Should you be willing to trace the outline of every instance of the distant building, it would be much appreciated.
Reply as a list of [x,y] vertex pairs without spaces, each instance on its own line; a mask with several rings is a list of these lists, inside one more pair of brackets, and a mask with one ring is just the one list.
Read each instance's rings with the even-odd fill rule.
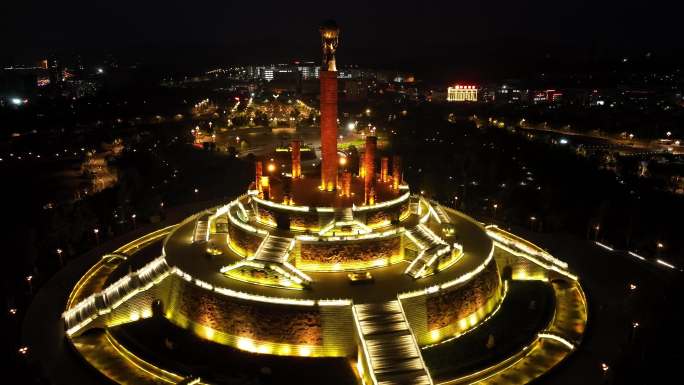
[[478,89],[476,86],[466,85],[456,85],[453,87],[448,87],[447,94],[447,101],[452,102],[474,101],[478,101]]

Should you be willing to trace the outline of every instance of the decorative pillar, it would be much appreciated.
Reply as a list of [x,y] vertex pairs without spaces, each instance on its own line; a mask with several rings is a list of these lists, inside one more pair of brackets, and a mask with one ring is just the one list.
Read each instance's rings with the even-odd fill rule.
[[293,140],[291,143],[291,152],[292,174],[292,179],[301,178],[301,140]]
[[366,137],[364,159],[364,201],[366,204],[370,204],[371,196],[374,197],[375,187],[375,169],[374,167],[375,153],[377,146],[377,137],[369,135]]
[[262,161],[256,161],[255,166],[255,187],[260,193],[262,192],[261,183],[261,178],[263,174],[263,165]]
[[345,170],[342,174],[342,196],[347,198],[351,197],[351,183],[352,177],[351,172]]
[[389,181],[389,169],[388,171],[389,165],[389,158],[387,157],[381,157],[381,167],[380,178],[381,182],[385,183]]
[[321,144],[321,189],[329,191],[333,191],[337,186],[337,168],[338,164],[337,153],[337,93],[338,89],[336,60],[335,55],[339,41],[339,28],[333,20],[328,20],[319,29],[321,36],[323,59],[319,76],[320,80]]
[[365,160],[364,155],[363,153],[359,155],[359,169],[358,176],[362,178],[365,176]]
[[400,183],[401,185],[402,177],[402,172],[401,157],[396,155],[393,158],[393,165],[392,163],[393,169],[392,174],[393,184],[393,188],[394,190],[398,190]]
[[321,188],[328,191],[334,190],[337,184],[338,161],[337,156],[337,71],[320,71],[320,103],[321,119],[320,123],[321,135]]

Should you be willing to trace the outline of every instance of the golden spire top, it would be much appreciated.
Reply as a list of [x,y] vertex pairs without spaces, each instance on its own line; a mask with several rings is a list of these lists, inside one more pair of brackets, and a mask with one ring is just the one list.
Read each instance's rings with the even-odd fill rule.
[[325,71],[337,71],[335,57],[335,53],[338,46],[339,32],[340,32],[339,28],[334,20],[328,20],[321,25],[320,30],[322,40],[323,60],[321,69]]

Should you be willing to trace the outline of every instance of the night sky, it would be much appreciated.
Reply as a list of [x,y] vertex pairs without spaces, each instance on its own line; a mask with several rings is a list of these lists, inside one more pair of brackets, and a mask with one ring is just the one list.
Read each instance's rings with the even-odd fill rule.
[[334,17],[342,29],[339,62],[430,71],[434,69],[455,68],[473,72],[538,65],[542,59],[573,65],[607,57],[636,56],[651,52],[653,56],[680,55],[684,47],[681,20],[684,5],[677,1],[558,0],[432,1],[354,1],[182,1],[125,0],[113,1],[90,0],[48,1],[21,0],[3,3],[0,27],[0,61],[4,64],[36,59],[49,53],[95,55],[107,52],[133,60],[153,61],[179,67],[234,63],[285,62],[295,59],[319,60],[317,27],[322,20]]

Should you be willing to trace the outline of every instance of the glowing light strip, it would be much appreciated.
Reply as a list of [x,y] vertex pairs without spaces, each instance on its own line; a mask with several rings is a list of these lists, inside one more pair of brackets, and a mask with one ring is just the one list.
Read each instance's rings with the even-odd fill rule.
[[422,354],[420,347],[417,342],[415,335],[412,329],[408,323],[406,315],[401,302],[397,297],[397,302],[403,318],[403,322],[406,324],[411,336],[411,338],[415,347],[415,351],[418,353],[418,357],[421,363],[424,372],[429,381],[429,384],[432,385],[433,381],[425,363]]
[[510,248],[505,244],[495,241],[495,245],[500,248],[516,256],[522,257],[527,259],[547,270],[550,270],[558,273],[572,280],[577,281],[579,277],[575,275],[554,265],[547,264],[537,259],[533,256],[525,253],[521,251],[517,251]]
[[646,261],[646,258],[642,256],[631,251],[628,251],[628,254],[643,261]]
[[316,211],[319,212],[334,212],[334,208],[332,207],[316,207]]
[[569,349],[574,350],[575,348],[574,344],[570,343],[569,341],[562,337],[555,334],[545,333],[541,332],[537,334],[539,338],[545,338],[557,341],[569,348]]
[[605,249],[610,251],[614,251],[615,250],[611,247],[598,241],[595,241],[594,243],[599,246]]
[[263,264],[256,262],[252,260],[243,260],[231,265],[229,265],[221,267],[219,271],[224,274],[228,272],[243,266],[247,266],[262,269],[265,267]]
[[255,195],[251,198],[257,202],[257,203],[274,208],[291,211],[302,212],[309,212],[310,208],[307,206],[294,206],[286,205],[262,199]]
[[377,379],[375,376],[374,370],[366,342],[362,332],[362,330],[357,312],[355,306],[352,307],[353,316],[358,336],[362,346],[362,348],[366,362],[369,368],[369,374],[374,385],[378,384]]
[[[305,300],[277,297],[271,297],[246,293],[229,289],[223,287],[213,286],[213,292],[240,299],[275,304],[306,306],[314,306],[317,301],[311,300]],[[174,267],[174,273],[182,277],[191,275],[184,272],[177,267]],[[195,280],[195,284],[197,284],[197,280]],[[208,288],[202,287],[208,290]],[[203,286],[197,285],[201,287]]]
[[[248,232],[260,234],[264,235],[268,235],[268,232],[264,230],[256,228],[239,220],[233,216],[231,211],[230,208],[227,212],[228,217],[231,222],[244,230],[248,231]],[[234,201],[232,203],[228,205],[232,207],[231,208],[236,205]]]
[[372,205],[360,206],[352,205],[352,211],[364,211],[378,209],[394,205],[402,202],[409,198],[411,192],[408,192],[403,195],[395,199],[379,203]]
[[675,269],[677,268],[673,265],[663,260],[659,259],[657,259],[656,262],[661,265],[665,266],[671,269]]
[[413,268],[418,261],[421,260],[425,253],[426,249],[422,249],[424,250],[421,250],[413,261],[411,261],[411,262],[404,272],[404,274],[408,274]]
[[349,299],[331,299],[329,300],[319,300],[317,301],[318,305],[323,306],[347,306],[352,305],[352,301]]
[[429,213],[433,216],[438,223],[441,224],[442,222],[432,205],[428,204],[428,209]]
[[308,282],[312,282],[312,278],[307,275],[288,262],[286,261],[282,263],[284,264],[283,265],[293,273],[303,280]]
[[330,241],[350,241],[372,239],[383,238],[387,238],[400,233],[405,232],[405,228],[401,227],[388,230],[381,233],[373,232],[365,234],[356,235],[350,236],[336,236],[320,237],[309,235],[298,235],[294,238],[301,241],[319,241],[323,242]]
[[510,244],[530,255],[534,255],[542,258],[553,264],[558,266],[563,269],[567,269],[569,264],[554,257],[536,245],[502,229],[495,225],[489,225],[485,227],[488,235],[492,238],[504,244]]
[[247,211],[242,203],[238,199],[237,203],[238,207],[240,210],[240,212],[244,218],[243,221],[247,222],[249,220],[249,216]]
[[334,228],[335,226],[335,221],[333,220],[327,224],[319,231],[319,235],[323,235]]

